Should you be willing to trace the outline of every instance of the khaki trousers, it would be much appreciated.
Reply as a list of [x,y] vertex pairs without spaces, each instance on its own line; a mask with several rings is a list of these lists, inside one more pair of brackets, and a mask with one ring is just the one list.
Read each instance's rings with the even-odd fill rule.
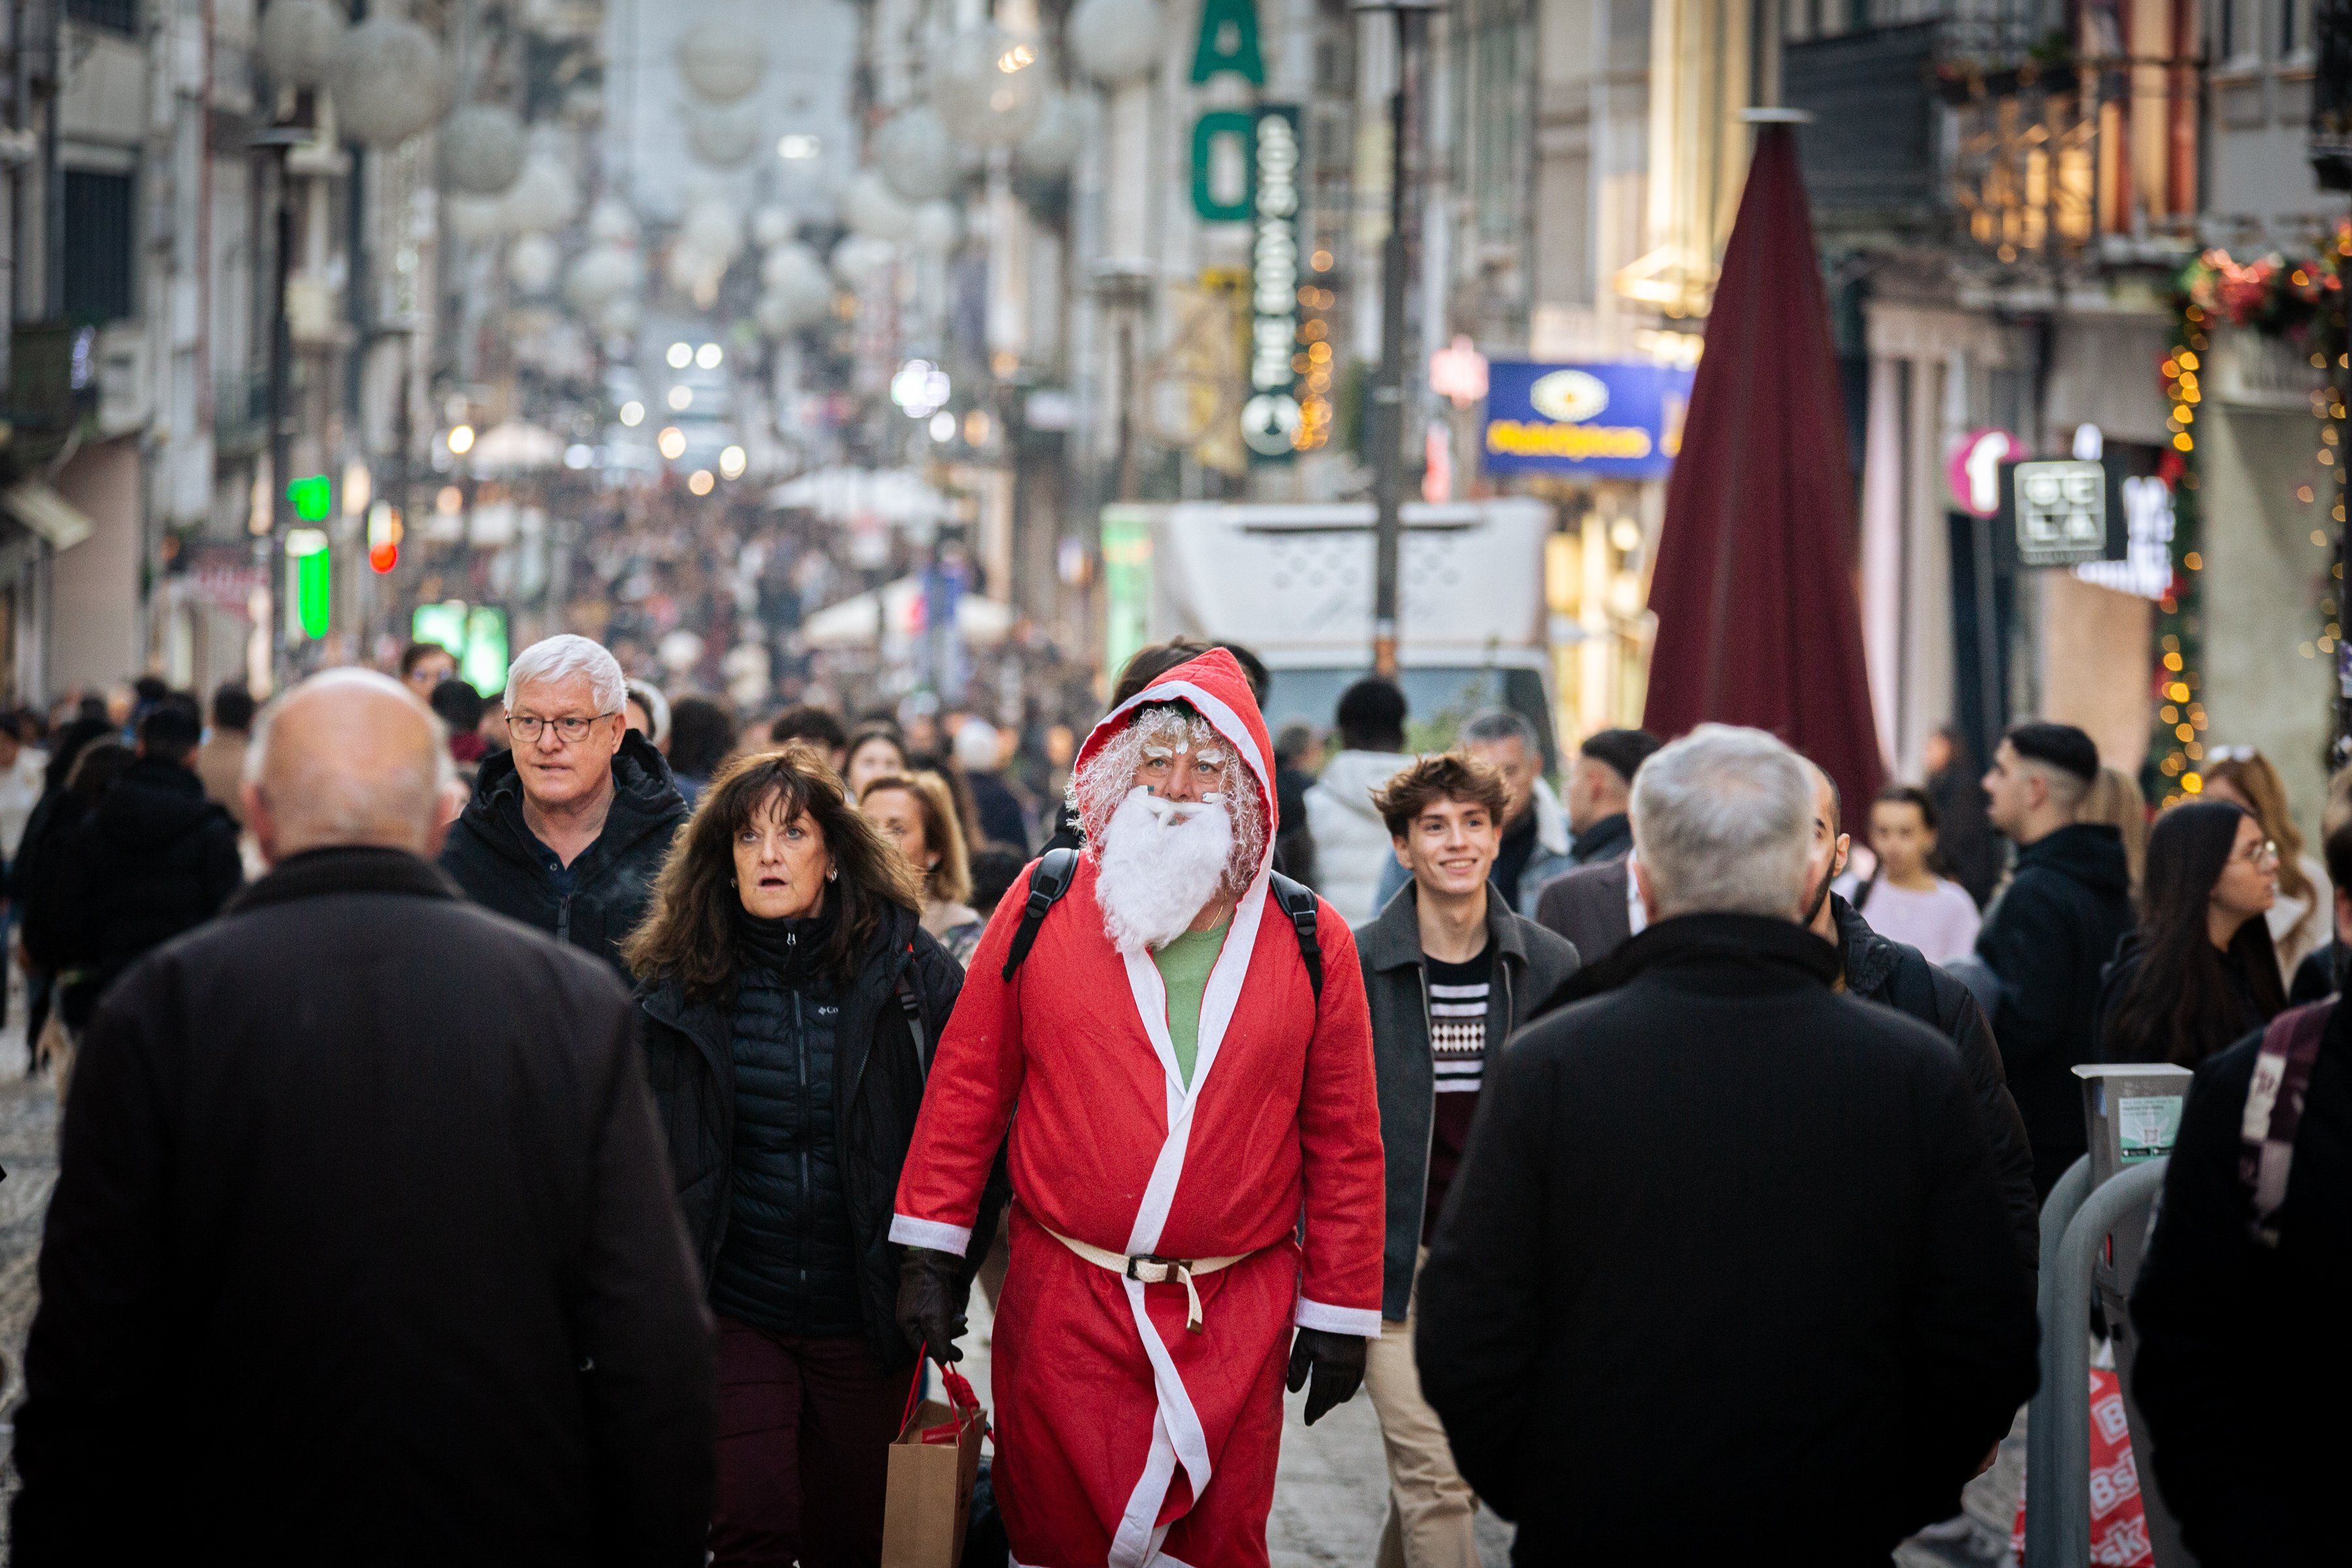
[[1474,1530],[1477,1498],[1457,1471],[1440,1419],[1423,1399],[1412,1351],[1412,1333],[1417,1316],[1419,1266],[1426,1260],[1425,1247],[1417,1258],[1415,1283],[1403,1325],[1385,1322],[1381,1337],[1370,1344],[1363,1381],[1381,1428],[1391,1484],[1391,1507],[1379,1548],[1379,1568],[1480,1568]]

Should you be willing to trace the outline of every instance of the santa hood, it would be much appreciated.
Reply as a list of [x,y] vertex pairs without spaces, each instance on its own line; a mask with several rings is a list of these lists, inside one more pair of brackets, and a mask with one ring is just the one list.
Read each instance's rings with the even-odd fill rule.
[[1257,792],[1265,823],[1264,847],[1255,872],[1263,872],[1271,865],[1278,823],[1271,741],[1252,688],[1237,661],[1223,648],[1214,648],[1167,671],[1150,685],[1105,715],[1090,732],[1078,753],[1076,766],[1081,770],[1106,743],[1123,731],[1134,710],[1148,704],[1181,702],[1201,715],[1236,749]]

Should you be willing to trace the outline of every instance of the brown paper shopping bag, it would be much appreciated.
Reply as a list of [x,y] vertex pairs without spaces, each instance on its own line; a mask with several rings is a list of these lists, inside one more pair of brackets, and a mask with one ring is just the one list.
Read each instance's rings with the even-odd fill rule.
[[900,1431],[889,1451],[881,1568],[959,1568],[987,1420],[968,1381],[950,1367],[941,1366],[946,1402],[916,1399],[921,1382],[919,1366]]

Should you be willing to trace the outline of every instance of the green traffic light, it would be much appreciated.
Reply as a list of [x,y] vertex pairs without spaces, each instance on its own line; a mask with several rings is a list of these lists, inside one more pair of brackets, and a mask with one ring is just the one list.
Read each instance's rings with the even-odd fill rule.
[[315,523],[326,521],[331,509],[331,486],[327,475],[315,475],[296,479],[288,485],[288,496],[297,517],[303,521]]

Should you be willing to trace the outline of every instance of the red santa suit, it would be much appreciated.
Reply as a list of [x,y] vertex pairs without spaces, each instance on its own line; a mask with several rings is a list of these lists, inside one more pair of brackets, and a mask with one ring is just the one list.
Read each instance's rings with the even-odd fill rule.
[[[1001,974],[1024,906],[1027,875],[1005,896],[972,958],[961,998],[941,1039],[897,1196],[892,1240],[961,1254],[967,1248],[983,1182],[1010,1125],[1010,1264],[992,1336],[996,1495],[1019,1568],[1243,1568],[1264,1563],[1282,1423],[1281,1390],[1293,1325],[1367,1337],[1379,1335],[1383,1240],[1383,1173],[1368,1011],[1350,931],[1328,903],[1318,906],[1324,987],[1318,1010],[1294,929],[1267,888],[1276,815],[1271,745],[1249,687],[1231,656],[1219,649],[1177,668],[1098,724],[1079,753],[1081,768],[1143,703],[1186,702],[1235,747],[1264,805],[1266,847],[1235,912],[1202,998],[1194,1076],[1186,1086],[1169,1036],[1164,986],[1149,954],[1122,954],[1105,934],[1091,849],[1010,984]],[[1187,1329],[1192,1300],[1181,1281],[1145,1284],[1082,1257],[1057,1236],[1121,1257],[1237,1261],[1197,1278],[1199,1328]]]

